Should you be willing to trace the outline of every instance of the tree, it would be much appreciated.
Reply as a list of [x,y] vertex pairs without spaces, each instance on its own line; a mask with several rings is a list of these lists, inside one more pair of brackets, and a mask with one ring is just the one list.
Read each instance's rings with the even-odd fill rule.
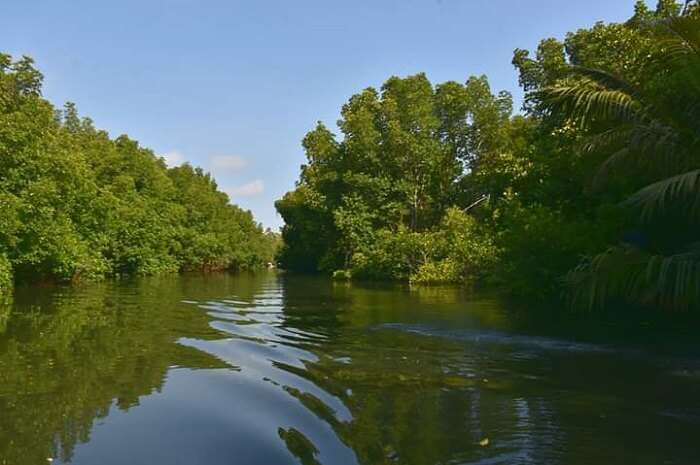
[[[414,257],[424,253],[414,250],[395,254],[384,248],[397,246],[391,237],[399,234],[414,245],[424,243],[415,234],[429,234],[440,225],[449,208],[458,203],[468,201],[469,191],[462,181],[467,173],[475,168],[482,152],[496,152],[502,144],[501,136],[512,112],[512,99],[506,92],[494,96],[485,77],[472,77],[464,85],[451,81],[434,87],[423,73],[405,78],[392,77],[385,82],[380,91],[370,88],[352,96],[342,109],[338,125],[344,138],[340,141],[321,123],[306,136],[303,143],[308,161],[303,167],[297,189],[275,204],[286,222],[283,230],[284,244],[280,258],[285,267],[293,269],[332,271],[352,267],[358,273],[406,280],[420,264]],[[385,271],[370,270],[375,265]]]
[[659,2],[656,15],[663,20],[649,27],[661,50],[644,67],[644,74],[636,74],[640,82],[631,81],[613,71],[574,65],[570,67],[570,78],[543,90],[542,103],[554,114],[563,115],[587,133],[586,151],[608,153],[596,176],[602,182],[620,172],[635,173],[640,181],[625,200],[625,204],[639,209],[641,216],[638,236],[587,261],[569,275],[569,279],[576,289],[576,297],[585,295],[590,303],[603,303],[613,297],[677,308],[700,304],[700,251],[697,225],[700,218],[700,74],[700,19],[691,15],[678,16],[680,9],[674,2]]
[[32,59],[25,57],[13,62],[11,56],[0,54],[0,256],[9,260],[14,279],[26,281],[96,279],[109,275],[166,273],[187,269],[212,269],[256,267],[271,261],[276,247],[274,237],[265,233],[250,214],[230,204],[227,196],[218,190],[211,176],[198,169],[168,169],[160,158],[124,134],[112,140],[107,133],[96,129],[90,119],[80,117],[74,104],[69,103],[59,112],[41,96],[42,75],[34,68]]

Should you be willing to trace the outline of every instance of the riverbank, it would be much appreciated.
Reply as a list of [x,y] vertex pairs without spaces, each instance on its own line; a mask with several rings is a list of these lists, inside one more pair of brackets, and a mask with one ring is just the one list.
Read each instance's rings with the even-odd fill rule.
[[700,166],[695,148],[700,144],[700,87],[686,84],[700,81],[697,35],[690,32],[700,29],[700,10],[694,2],[663,1],[653,10],[638,1],[627,22],[595,24],[569,33],[564,39],[544,38],[533,52],[516,48],[512,60],[525,96],[522,110],[515,109],[511,93],[492,89],[487,76],[470,76],[463,82],[432,83],[424,73],[403,77],[391,76],[378,88],[368,87],[351,96],[340,112],[337,135],[321,122],[302,139],[306,157],[296,187],[275,203],[285,222],[280,260],[285,268],[350,278],[438,283],[485,282],[527,299],[552,299],[563,294],[567,302],[590,310],[628,305],[670,312],[700,310],[700,253],[696,211],[700,202]]

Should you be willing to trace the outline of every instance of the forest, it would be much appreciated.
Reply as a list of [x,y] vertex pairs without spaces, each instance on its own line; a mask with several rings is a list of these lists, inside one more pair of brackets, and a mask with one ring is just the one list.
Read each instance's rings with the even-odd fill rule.
[[264,265],[273,260],[278,237],[255,222],[251,213],[231,204],[226,194],[219,191],[211,175],[188,164],[172,168],[167,167],[164,160],[125,135],[113,139],[104,131],[96,129],[90,118],[80,117],[75,106],[69,103],[59,110],[42,97],[42,76],[28,56],[15,60],[7,54],[0,54],[0,297],[7,297],[15,282],[56,282],[100,279],[109,276],[150,275],[192,270],[248,269]]
[[431,83],[424,74],[389,78],[380,89],[368,88],[351,97],[342,108],[337,135],[320,122],[303,140],[306,158],[295,189],[275,203],[285,223],[279,261],[285,269],[332,274],[336,279],[397,280],[418,284],[467,283],[492,286],[518,296],[542,300],[564,300],[576,308],[626,307],[683,310],[700,307],[700,9],[694,1],[659,0],[655,10],[639,0],[625,23],[598,23],[568,34],[563,40],[544,38],[535,51],[515,49],[513,59],[525,97],[521,110],[515,110],[512,94],[492,89],[486,76],[472,76],[464,82]]

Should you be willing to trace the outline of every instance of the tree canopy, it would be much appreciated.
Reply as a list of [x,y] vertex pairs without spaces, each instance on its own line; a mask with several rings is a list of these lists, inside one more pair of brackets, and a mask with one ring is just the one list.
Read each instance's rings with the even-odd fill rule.
[[251,213],[231,204],[208,173],[188,165],[168,169],[163,160],[125,135],[113,139],[104,131],[96,129],[90,118],[81,118],[71,102],[59,111],[41,96],[42,75],[27,56],[14,61],[9,55],[0,54],[0,295],[12,284],[12,273],[19,280],[61,280],[94,279],[109,275],[144,275],[198,269],[254,268],[273,259],[276,237],[253,220]]
[[526,96],[521,112],[514,112],[510,94],[492,90],[485,75],[434,85],[423,75],[389,78],[380,90],[369,88],[351,97],[342,109],[338,137],[321,123],[304,138],[307,159],[295,189],[275,204],[285,221],[280,259],[285,268],[333,273],[338,277],[409,280],[413,282],[483,282],[498,285],[516,294],[543,298],[567,294],[573,302],[593,306],[613,303],[680,308],[700,305],[700,261],[697,223],[700,200],[699,118],[700,98],[700,14],[696,1],[660,0],[655,10],[638,0],[631,18],[623,23],[601,23],[568,34],[563,40],[543,39],[534,53],[517,48],[512,58]]

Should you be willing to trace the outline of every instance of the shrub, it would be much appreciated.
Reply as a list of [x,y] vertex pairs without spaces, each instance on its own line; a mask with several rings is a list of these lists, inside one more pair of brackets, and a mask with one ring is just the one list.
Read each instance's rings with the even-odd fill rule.
[[616,227],[615,222],[603,221],[596,218],[570,218],[558,209],[537,204],[525,206],[515,198],[506,198],[494,212],[496,244],[501,251],[500,259],[491,278],[492,283],[500,285],[514,294],[534,298],[542,298],[559,294],[562,289],[562,281],[567,272],[576,266],[582,257],[597,250],[608,241]]
[[449,208],[438,226],[431,231],[421,232],[413,232],[404,227],[400,227],[395,231],[384,229],[372,233],[370,243],[357,246],[358,251],[352,255],[351,268],[353,277],[365,279],[380,279],[409,280],[416,283],[434,284],[473,281],[480,279],[491,269],[497,258],[497,249],[490,238],[472,217],[457,208]]
[[13,273],[11,263],[4,254],[0,254],[0,307],[10,299],[13,289]]

